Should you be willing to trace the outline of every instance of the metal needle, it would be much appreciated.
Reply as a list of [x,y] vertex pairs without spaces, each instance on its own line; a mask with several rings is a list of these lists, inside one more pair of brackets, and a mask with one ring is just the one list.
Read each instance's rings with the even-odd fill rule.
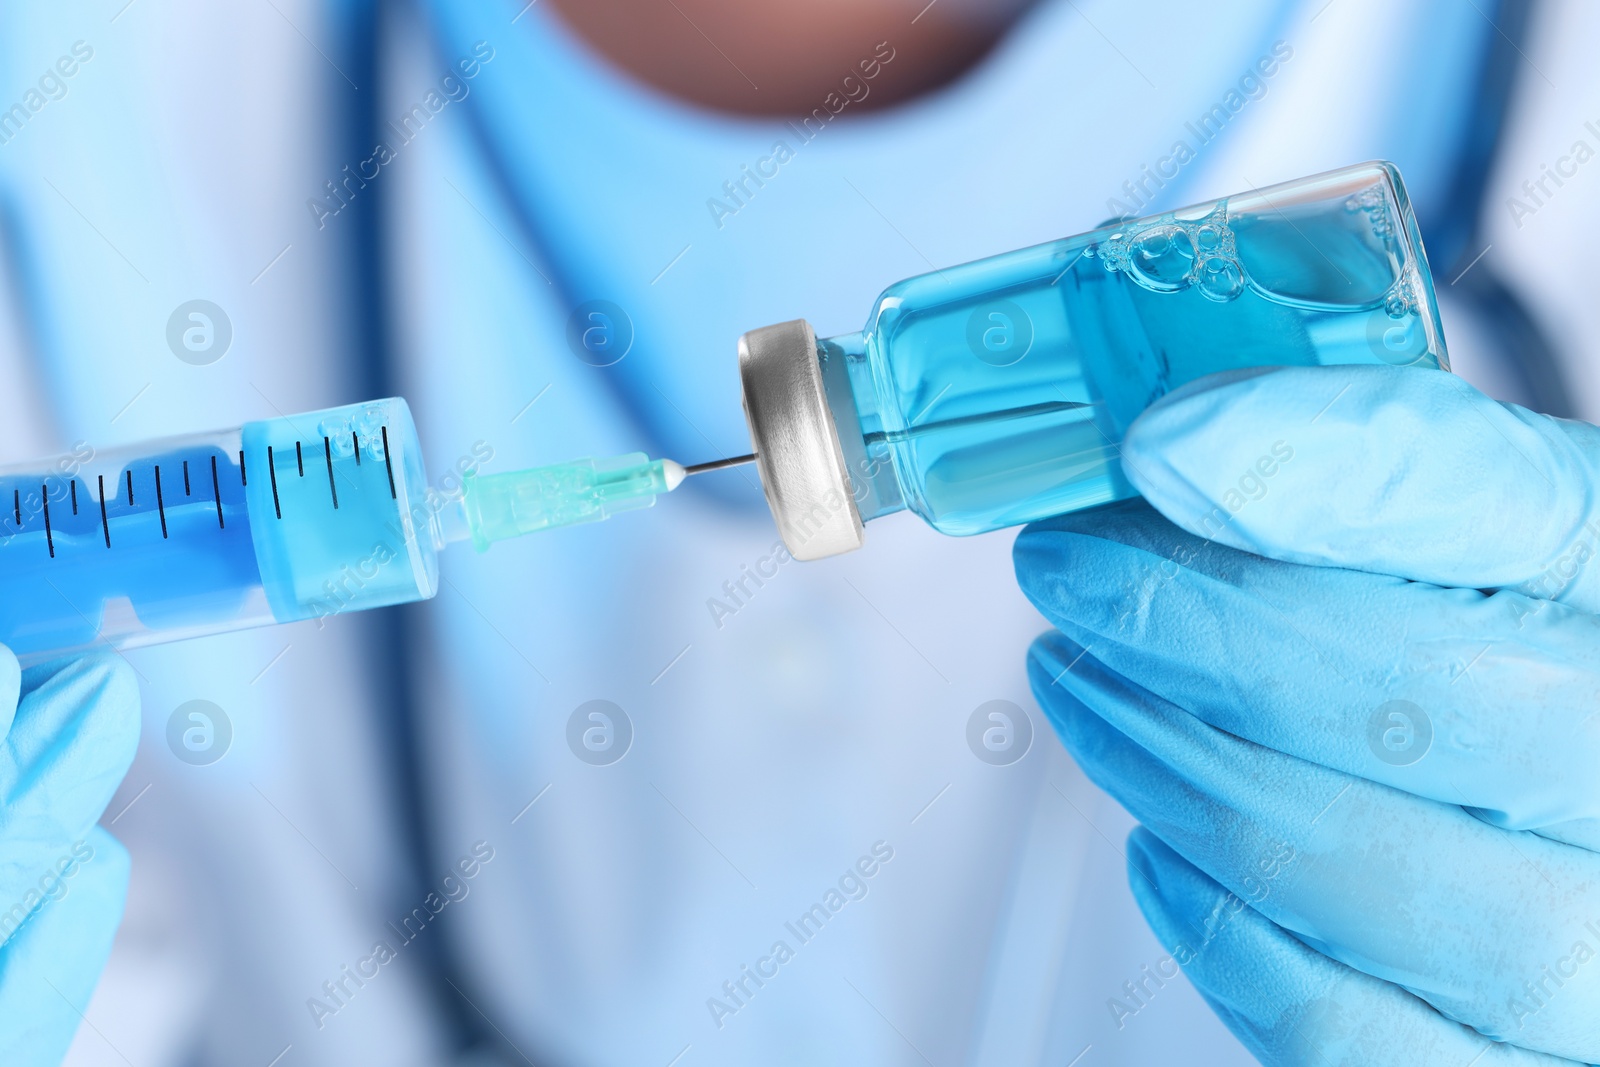
[[747,454],[739,456],[721,459],[683,467],[685,475],[692,475],[741,465],[753,462],[757,459],[756,454]]

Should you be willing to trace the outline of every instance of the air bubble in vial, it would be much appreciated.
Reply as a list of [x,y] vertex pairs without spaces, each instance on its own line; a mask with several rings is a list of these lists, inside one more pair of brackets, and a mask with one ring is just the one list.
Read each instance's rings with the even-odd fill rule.
[[1134,243],[1134,254],[1130,257],[1129,270],[1135,281],[1145,288],[1160,292],[1173,292],[1185,287],[1189,282],[1195,251],[1191,238],[1184,228],[1173,225],[1155,227],[1139,235]]
[[1227,302],[1237,297],[1244,288],[1243,271],[1237,263],[1221,257],[1212,257],[1204,263],[1198,286],[1203,296],[1218,302]]

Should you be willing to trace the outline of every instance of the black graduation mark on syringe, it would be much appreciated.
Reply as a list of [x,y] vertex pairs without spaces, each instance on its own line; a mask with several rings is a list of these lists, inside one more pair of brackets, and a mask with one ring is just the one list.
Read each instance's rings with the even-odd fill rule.
[[247,486],[247,482],[245,462],[245,454],[243,450],[239,451],[239,466],[241,477],[241,486]]
[[111,546],[107,518],[104,487],[104,476],[98,476],[99,500],[105,544],[108,550]]
[[332,505],[336,511],[339,507],[331,457],[331,442],[329,436],[324,436],[325,454]]
[[214,453],[210,458],[211,469],[214,491],[214,498],[216,506],[219,528],[225,528],[224,514],[220,497],[220,484],[218,478],[216,457]]
[[[331,446],[331,436],[324,435],[324,451],[333,508],[337,510],[339,506],[335,471],[332,463]],[[268,468],[273,494],[275,516],[282,520],[281,500],[278,492],[274,446],[268,445],[267,450]],[[384,448],[384,456],[387,476],[392,500],[397,498],[397,491],[388,444],[387,425],[380,427]],[[303,442],[296,441],[297,473],[304,477],[303,454]],[[358,433],[352,433],[352,442],[356,464],[361,464],[361,447]],[[240,460],[241,480],[244,480],[244,456],[241,451]],[[213,457],[213,479],[215,485],[215,461]],[[218,500],[219,518],[221,513],[220,496]]]
[[[165,540],[168,535],[164,511],[164,502],[161,483],[159,464],[155,464],[154,469],[155,486],[158,504],[158,510],[163,537]],[[187,464],[185,460],[185,473],[187,476]]]
[[282,517],[275,472],[275,463],[273,453],[273,447],[269,445],[267,451],[269,474],[271,483],[276,517],[281,520]]
[[192,495],[190,482],[189,467],[188,461],[184,459],[183,464],[184,486],[185,496]]
[[43,511],[48,550],[50,558],[54,558],[53,540],[48,503],[48,487],[42,484],[41,491],[43,502]]
[[134,504],[134,500],[132,476],[131,468],[125,472],[126,474],[127,496],[130,507]]
[[78,506],[76,486],[76,481],[74,477],[70,484],[70,489],[72,512],[74,516],[78,513]]
[[384,456],[392,500],[397,498],[396,490],[386,426],[381,426],[382,439],[384,450]]

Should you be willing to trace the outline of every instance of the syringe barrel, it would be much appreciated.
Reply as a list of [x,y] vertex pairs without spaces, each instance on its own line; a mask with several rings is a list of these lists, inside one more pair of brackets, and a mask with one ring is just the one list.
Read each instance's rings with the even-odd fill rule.
[[286,622],[431,598],[437,591],[438,579],[433,510],[413,420],[404,400],[396,398],[249,423],[242,429],[245,454],[259,459],[269,476],[250,480],[248,496],[262,581],[275,621]]
[[438,586],[432,515],[413,421],[403,401],[392,399],[248,423],[241,427],[102,449],[83,441],[58,458],[0,467],[0,639],[25,665],[100,647],[127,648],[270,623],[295,621],[432,596]]

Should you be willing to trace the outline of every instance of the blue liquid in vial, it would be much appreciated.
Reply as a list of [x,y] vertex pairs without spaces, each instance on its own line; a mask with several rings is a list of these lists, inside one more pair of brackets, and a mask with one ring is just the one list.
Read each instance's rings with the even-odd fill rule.
[[[841,419],[845,455],[863,520],[908,506],[945,534],[975,534],[1135,495],[1120,470],[1117,446],[1130,423],[1155,400],[1179,385],[1219,370],[1270,365],[1370,364],[1447,367],[1429,274],[1399,174],[1388,164],[1369,164],[1181,211],[1146,218],[901,282],[885,292],[865,333],[821,342],[825,381],[848,381],[851,398],[829,393],[836,416],[850,403],[853,417]],[[848,373],[829,378],[826,363],[843,359]]]

